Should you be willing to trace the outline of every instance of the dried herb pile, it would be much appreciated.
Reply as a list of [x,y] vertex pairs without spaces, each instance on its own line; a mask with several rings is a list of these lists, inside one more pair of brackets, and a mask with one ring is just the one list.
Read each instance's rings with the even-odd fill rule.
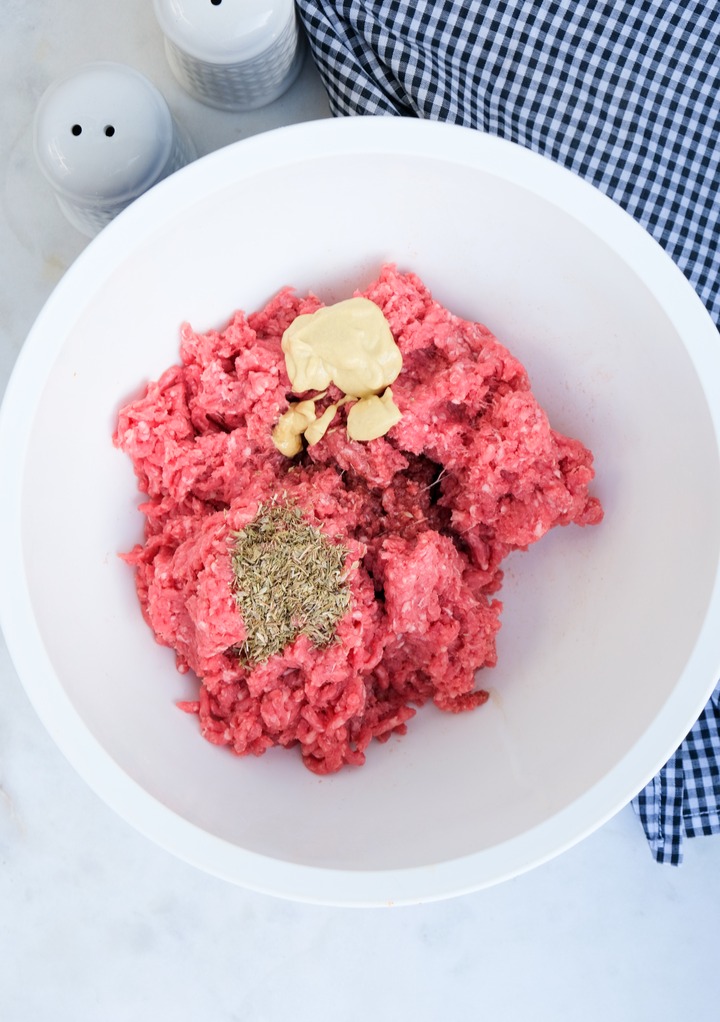
[[300,509],[291,502],[281,503],[273,501],[260,505],[254,520],[233,536],[232,561],[235,597],[247,632],[247,640],[237,649],[241,661],[250,664],[258,663],[281,651],[300,634],[305,634],[317,648],[327,646],[334,638],[337,624],[348,608],[350,599],[344,568],[347,550],[343,545],[332,541],[318,529],[305,521]]

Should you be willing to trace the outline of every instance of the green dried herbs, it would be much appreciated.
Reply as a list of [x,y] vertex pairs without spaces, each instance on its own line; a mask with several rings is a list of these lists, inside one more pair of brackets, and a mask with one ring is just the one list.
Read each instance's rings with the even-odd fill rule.
[[280,503],[274,500],[259,506],[255,519],[233,536],[232,561],[235,597],[247,631],[247,638],[238,649],[239,659],[248,664],[256,664],[281,651],[300,634],[305,634],[315,646],[322,648],[334,640],[337,624],[349,607],[350,592],[345,580],[344,568],[347,550],[343,545],[332,541],[318,529],[305,521],[300,509],[291,502]]

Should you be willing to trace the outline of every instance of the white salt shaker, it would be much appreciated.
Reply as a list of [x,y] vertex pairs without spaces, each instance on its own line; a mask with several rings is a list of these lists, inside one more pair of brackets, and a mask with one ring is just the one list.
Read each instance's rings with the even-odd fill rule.
[[204,104],[225,110],[246,111],[262,107],[282,95],[297,77],[303,60],[304,48],[293,0],[154,0],[155,14],[164,36],[167,59],[173,74],[188,93]]
[[70,222],[85,235],[93,236],[126,206],[156,183],[196,157],[194,147],[184,131],[176,124],[162,95],[150,81],[131,67],[109,62],[87,64],[57,80],[44,93],[36,111],[34,125],[35,154],[40,168],[54,189],[58,203]]

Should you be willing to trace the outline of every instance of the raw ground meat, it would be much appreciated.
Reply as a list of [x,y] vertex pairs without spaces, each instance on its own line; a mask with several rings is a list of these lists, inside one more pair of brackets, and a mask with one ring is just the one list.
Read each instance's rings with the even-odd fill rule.
[[[198,699],[182,707],[198,714],[203,736],[240,754],[260,755],[272,746],[298,747],[305,765],[320,775],[363,763],[369,742],[406,731],[406,723],[426,701],[452,713],[480,706],[488,695],[476,686],[476,670],[495,665],[503,557],[538,540],[554,525],[595,524],[602,519],[601,505],[587,493],[593,475],[591,454],[580,442],[555,433],[532,394],[525,369],[483,326],[460,319],[439,305],[417,277],[388,266],[363,294],[382,309],[404,358],[403,369],[392,390],[403,418],[386,436],[363,444],[346,438],[344,407],[323,440],[290,462],[275,449],[270,432],[287,407],[290,386],[280,345],[283,332],[297,315],[315,311],[322,303],[285,289],[252,316],[238,312],[224,331],[201,334],[182,327],[180,361],[120,413],[114,442],[132,458],[144,501],[145,541],[124,557],[134,568],[142,611],[159,642],[175,649],[178,669],[198,676]],[[252,667],[242,663],[236,651],[247,635],[233,590],[232,535],[252,521],[261,505],[273,497],[298,504],[308,522],[346,547],[351,602],[331,644],[318,650],[301,634],[281,652]],[[318,409],[341,396],[333,386]]]

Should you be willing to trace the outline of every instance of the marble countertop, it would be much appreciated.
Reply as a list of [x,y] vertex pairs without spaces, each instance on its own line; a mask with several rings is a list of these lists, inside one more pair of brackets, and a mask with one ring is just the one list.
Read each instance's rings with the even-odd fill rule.
[[[138,834],[100,802],[59,753],[32,710],[0,638],[0,1017],[6,1022],[153,1019],[272,1022],[282,1019],[438,1019],[567,1020],[669,1020],[684,1016],[703,1022],[718,1019],[716,976],[720,938],[720,838],[688,841],[685,864],[679,869],[654,864],[637,820],[629,807],[576,847],[532,872],[494,888],[445,902],[385,910],[337,909],[296,904],[238,889],[186,865]],[[0,155],[3,187],[0,214],[0,393],[31,325],[54,285],[88,242],[62,216],[32,157],[31,122],[39,96],[58,75],[90,59],[117,60],[138,68],[156,84],[202,154],[274,126],[330,116],[322,86],[310,61],[289,93],[263,110],[239,116],[201,107],[179,90],[165,63],[161,38],[147,0],[102,5],[87,0],[3,0],[0,16],[0,78],[3,98]]]

